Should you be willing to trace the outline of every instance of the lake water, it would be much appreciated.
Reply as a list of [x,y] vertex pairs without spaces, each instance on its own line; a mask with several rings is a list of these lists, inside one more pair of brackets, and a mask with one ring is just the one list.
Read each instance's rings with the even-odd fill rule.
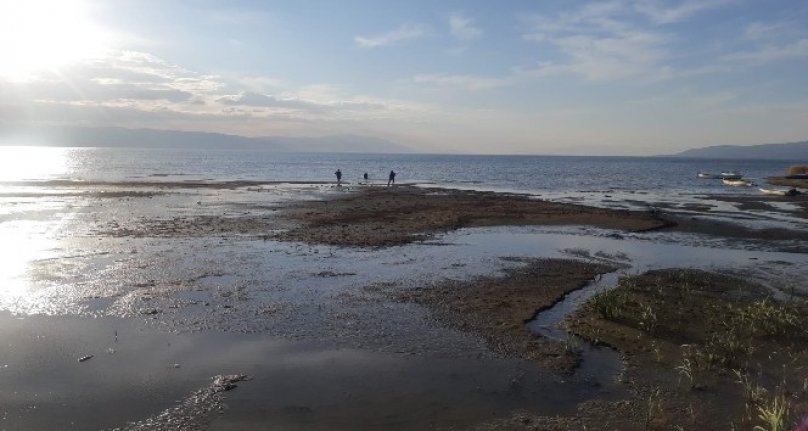
[[335,169],[341,169],[347,182],[358,182],[366,171],[372,180],[384,182],[390,169],[397,171],[397,181],[404,183],[430,183],[442,186],[534,193],[554,192],[617,191],[665,191],[707,193],[728,190],[717,180],[697,180],[696,172],[742,171],[746,178],[756,180],[784,174],[789,162],[781,161],[689,159],[654,157],[487,156],[479,155],[412,155],[279,153],[254,151],[96,148],[0,147],[0,181],[65,179],[126,181],[147,179],[156,181],[205,180],[333,181]]

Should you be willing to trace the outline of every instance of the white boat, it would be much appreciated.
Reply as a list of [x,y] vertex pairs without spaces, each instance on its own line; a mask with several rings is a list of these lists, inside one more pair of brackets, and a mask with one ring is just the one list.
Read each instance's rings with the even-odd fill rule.
[[722,176],[718,174],[713,174],[701,172],[700,171],[697,175],[698,178],[703,179],[722,179]]
[[794,188],[785,190],[783,189],[768,189],[760,188],[759,190],[764,194],[784,196],[793,196],[801,193]]
[[733,171],[728,171],[726,172],[722,172],[721,174],[721,178],[727,180],[740,180],[743,176],[741,173]]
[[724,178],[726,179],[722,179],[723,184],[731,186],[752,186],[755,185],[751,182],[747,180],[741,179],[728,179]]

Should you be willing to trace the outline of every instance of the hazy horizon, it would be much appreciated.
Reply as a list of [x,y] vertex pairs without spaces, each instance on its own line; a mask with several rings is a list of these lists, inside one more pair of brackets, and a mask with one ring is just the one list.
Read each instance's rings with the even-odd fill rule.
[[808,135],[808,4],[778,0],[764,3],[751,0],[610,0],[583,2],[424,2],[379,4],[370,1],[283,3],[243,1],[223,5],[207,1],[190,3],[123,0],[101,1],[0,1],[0,127],[74,126],[193,131],[252,137],[358,135],[384,139],[422,153],[479,154],[656,155],[715,145],[737,145],[805,141]]

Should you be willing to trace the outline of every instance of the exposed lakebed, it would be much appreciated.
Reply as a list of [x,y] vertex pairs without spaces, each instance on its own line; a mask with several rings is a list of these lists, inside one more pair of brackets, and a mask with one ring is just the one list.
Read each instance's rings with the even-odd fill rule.
[[[621,364],[600,366],[585,352],[578,371],[595,379],[543,368],[534,361],[498,351],[480,332],[462,330],[441,319],[429,305],[399,300],[391,292],[403,293],[448,282],[471,286],[483,279],[494,280],[527,265],[529,259],[568,259],[622,268],[597,283],[574,292],[536,316],[537,334],[560,338],[566,334],[555,327],[612,277],[668,267],[700,268],[758,279],[779,293],[804,287],[806,254],[775,252],[781,244],[753,243],[738,247],[719,238],[672,232],[630,233],[586,227],[478,227],[433,234],[428,240],[381,248],[348,247],[277,241],[272,235],[292,226],[274,215],[286,202],[305,196],[319,201],[345,192],[320,185],[251,185],[232,188],[170,188],[166,194],[121,197],[75,196],[20,197],[2,225],[3,234],[27,239],[19,246],[3,244],[7,266],[0,295],[4,349],[0,357],[0,384],[5,425],[11,429],[43,429],[57,424],[82,429],[123,427],[169,410],[186,397],[207,386],[215,375],[244,374],[253,377],[223,395],[227,410],[212,404],[209,429],[237,429],[269,423],[296,429],[381,429],[468,428],[524,410],[539,415],[572,414],[585,401],[621,399],[624,391],[615,383]],[[218,224],[221,218],[238,219],[245,215],[264,224]],[[196,222],[212,216],[209,230]],[[173,223],[180,216],[191,223]]]

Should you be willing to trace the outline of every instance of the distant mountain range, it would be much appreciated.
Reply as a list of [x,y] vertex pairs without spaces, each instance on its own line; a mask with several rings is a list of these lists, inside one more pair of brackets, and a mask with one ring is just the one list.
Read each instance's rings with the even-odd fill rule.
[[284,152],[350,152],[373,153],[408,153],[414,151],[405,146],[380,138],[357,135],[333,135],[318,137],[252,137],[215,133],[146,129],[133,129],[117,127],[76,127],[18,128],[0,128],[0,145],[35,145],[69,147],[120,147],[165,148],[236,149],[266,150]]
[[766,144],[748,146],[728,145],[712,146],[687,150],[674,155],[678,157],[707,158],[724,159],[754,159],[785,160],[793,162],[808,162],[808,141],[801,142]]

